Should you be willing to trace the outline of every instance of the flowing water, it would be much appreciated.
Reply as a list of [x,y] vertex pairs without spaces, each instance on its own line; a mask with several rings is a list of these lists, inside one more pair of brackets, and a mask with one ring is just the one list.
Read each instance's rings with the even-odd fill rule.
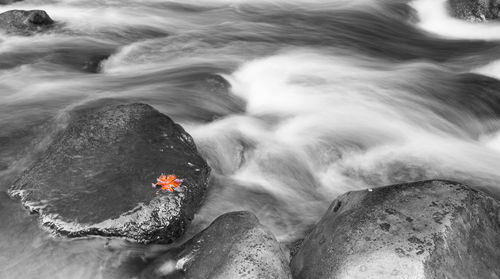
[[[222,213],[237,210],[251,210],[284,244],[301,238],[320,217],[334,198],[347,191],[433,178],[448,179],[467,183],[499,196],[500,186],[500,80],[500,36],[500,23],[467,23],[448,17],[444,0],[391,1],[387,0],[304,0],[300,1],[256,0],[183,1],[151,0],[30,0],[0,7],[0,12],[11,9],[44,9],[58,24],[51,32],[28,37],[0,33],[0,278],[134,278],[149,260],[167,247],[160,245],[142,246],[119,239],[91,238],[72,240],[53,237],[39,227],[36,216],[28,215],[18,202],[10,199],[5,192],[19,174],[43,151],[56,131],[65,125],[65,116],[73,107],[95,100],[142,101],[150,104],[183,125],[192,136],[214,171],[206,201],[190,227],[188,236],[200,230]],[[229,92],[213,89],[213,75],[221,75],[231,84]]]

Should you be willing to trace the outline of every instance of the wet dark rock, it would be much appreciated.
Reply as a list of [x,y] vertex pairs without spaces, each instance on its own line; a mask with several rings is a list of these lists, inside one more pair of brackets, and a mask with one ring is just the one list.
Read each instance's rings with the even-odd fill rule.
[[215,93],[222,94],[226,95],[229,94],[231,86],[229,82],[221,76],[219,75],[210,75],[205,78],[204,82],[206,83],[208,88],[210,92]]
[[86,72],[92,73],[96,73],[100,72],[101,68],[101,63],[105,60],[109,58],[109,55],[105,54],[98,54],[94,55],[90,55],[87,60],[83,63],[83,65],[81,69]]
[[[334,202],[315,228],[307,237],[298,252],[291,261],[291,267],[294,278],[463,278],[500,278],[500,217],[500,202],[483,193],[458,183],[435,180],[396,185],[344,194]],[[341,200],[341,207],[334,213],[335,206]]]
[[210,226],[179,247],[171,249],[157,259],[148,267],[144,270],[141,276],[142,279],[161,278],[266,278],[272,279],[291,278],[288,263],[288,259],[275,237],[264,227],[252,213],[246,212],[231,212],[218,217]]
[[183,88],[195,91],[209,92],[211,94],[218,96],[225,96],[230,95],[231,85],[225,78],[218,74],[208,73],[204,72],[201,68],[200,72],[196,72],[196,69],[190,69],[195,72],[187,75],[183,75],[176,78],[170,81],[172,84]]
[[157,100],[163,103],[171,103],[175,102],[177,106],[170,106],[171,110],[170,115],[182,117],[182,119],[189,121],[204,122],[211,122],[216,119],[230,115],[244,113],[246,106],[245,100],[231,93],[229,82],[225,80],[222,76],[205,72],[205,68],[199,69],[195,66],[181,70],[177,69],[173,72],[165,76],[165,74],[152,75],[139,75],[139,79],[149,82],[156,81],[168,84],[170,88],[168,96],[165,94],[160,95]]
[[293,257],[299,250],[303,243],[304,239],[299,239],[287,244],[287,248],[290,250],[290,256]]
[[[89,235],[122,236],[141,242],[162,241],[170,241],[182,235],[186,225],[192,218],[203,198],[207,185],[210,170],[203,158],[198,155],[196,147],[192,139],[181,126],[147,104],[137,104],[82,107],[71,113],[68,126],[57,135],[42,157],[32,165],[10,189],[10,195],[21,199],[23,205],[33,212],[38,212],[43,225],[65,235],[76,237]],[[175,174],[184,181],[175,193],[158,192],[151,185],[161,173]]]
[[419,20],[417,11],[407,3],[410,2],[405,0],[406,1],[394,1],[382,2],[380,3],[384,10],[390,12],[390,15],[394,17],[399,20],[403,20],[412,23],[417,23]]
[[452,15],[457,18],[463,19],[474,22],[478,21],[495,20],[499,18],[500,14],[500,0],[449,0],[449,9]]
[[24,34],[25,35],[31,34],[31,33],[45,30],[52,26],[54,22],[45,11],[41,10],[10,10],[0,14],[0,28],[8,32]]

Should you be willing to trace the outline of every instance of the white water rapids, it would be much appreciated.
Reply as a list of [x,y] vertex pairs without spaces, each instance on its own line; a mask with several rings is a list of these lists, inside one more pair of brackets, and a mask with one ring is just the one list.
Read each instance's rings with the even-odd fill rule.
[[[237,210],[251,210],[284,243],[298,240],[318,220],[334,198],[347,191],[434,178],[464,182],[497,195],[500,190],[500,82],[485,76],[500,78],[499,23],[478,24],[459,21],[447,16],[444,1],[306,1],[216,1],[104,0],[94,1],[72,0],[30,0],[0,7],[0,12],[12,9],[43,9],[59,24],[54,31],[27,37],[0,33],[0,259],[0,278],[134,278],[151,256],[165,247],[159,245],[143,246],[122,241],[99,238],[68,240],[53,237],[39,227],[35,216],[29,216],[16,201],[10,200],[5,193],[15,179],[46,146],[69,110],[82,103],[107,98],[146,102],[180,123],[193,137],[201,153],[211,165],[213,176],[207,198],[188,231],[192,236],[222,213]],[[207,75],[222,75],[231,85],[229,94],[211,92],[203,81]],[[96,59],[100,62],[97,74],[86,71],[88,61]]]

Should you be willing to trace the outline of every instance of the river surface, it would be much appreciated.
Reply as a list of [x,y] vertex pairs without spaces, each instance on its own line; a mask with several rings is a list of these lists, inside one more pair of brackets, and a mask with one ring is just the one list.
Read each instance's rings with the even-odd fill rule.
[[[300,239],[320,217],[334,198],[347,191],[426,179],[440,178],[464,182],[499,196],[500,188],[500,80],[500,31],[500,23],[468,23],[448,17],[445,0],[352,0],[254,1],[80,0],[30,0],[0,7],[0,12],[12,9],[44,9],[58,24],[52,31],[28,37],[0,33],[0,278],[134,278],[149,261],[168,247],[161,245],[139,245],[122,240],[97,237],[70,240],[52,236],[39,227],[36,216],[28,214],[18,202],[9,198],[5,191],[47,146],[54,134],[65,125],[65,115],[75,107],[90,101],[106,100],[141,101],[152,105],[185,127],[213,169],[212,179],[206,201],[190,227],[187,237],[199,231],[222,213],[237,210],[252,210],[283,244]],[[218,74],[230,83],[230,93],[214,90],[206,80]]]

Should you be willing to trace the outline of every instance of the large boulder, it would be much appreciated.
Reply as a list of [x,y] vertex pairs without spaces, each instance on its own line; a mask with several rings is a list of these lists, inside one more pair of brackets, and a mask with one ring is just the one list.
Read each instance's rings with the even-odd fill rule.
[[416,278],[500,278],[500,203],[483,193],[457,183],[445,181],[423,181],[347,193],[336,199],[314,229],[306,238],[297,254],[292,258],[291,267],[294,278]]
[[171,249],[157,259],[141,273],[141,279],[162,278],[222,278],[270,279],[291,278],[287,257],[276,239],[258,220],[251,212],[231,212],[218,217],[210,226],[179,247]]
[[471,21],[475,22],[479,21],[494,20],[499,18],[500,14],[500,0],[449,0],[448,4],[450,12],[454,17]]
[[51,27],[55,23],[44,10],[9,10],[0,14],[0,28],[8,32],[13,33],[17,33],[27,35],[36,32],[45,30]]
[[[186,225],[192,218],[202,201],[208,182],[210,170],[204,159],[199,156],[195,145],[190,135],[186,133],[182,127],[147,104],[128,104],[80,108],[71,114],[68,126],[58,134],[41,158],[18,179],[9,191],[10,195],[21,199],[23,205],[33,212],[39,212],[43,225],[65,235],[72,237],[91,235],[114,236],[122,236],[142,242],[160,241],[170,241],[182,235]],[[174,174],[184,182],[173,193],[153,188],[152,183],[162,174]]]

